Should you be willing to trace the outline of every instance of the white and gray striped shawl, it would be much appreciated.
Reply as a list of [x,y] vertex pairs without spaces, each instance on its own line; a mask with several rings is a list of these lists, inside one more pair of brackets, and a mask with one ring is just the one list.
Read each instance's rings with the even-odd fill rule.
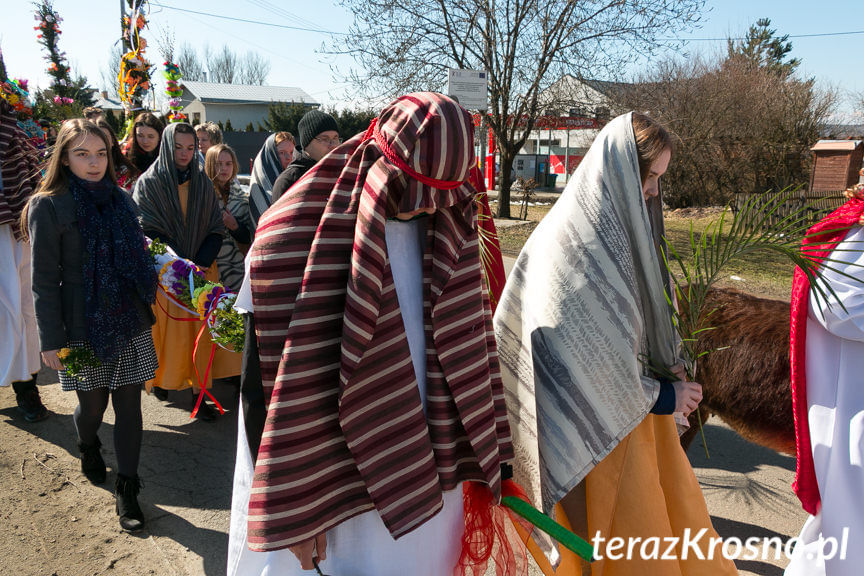
[[523,249],[508,280],[494,318],[506,398],[514,442],[516,476],[534,502],[548,512],[647,415],[659,395],[659,382],[647,376],[638,358],[641,353],[671,367],[676,361],[677,341],[665,299],[660,266],[642,193],[631,114],[615,118],[601,131],[555,206],[539,225]]
[[[223,241],[216,259],[218,267],[220,281],[229,291],[238,292],[241,286],[245,273],[244,254],[237,242],[225,227]],[[223,204],[222,198],[217,194],[217,199],[221,209],[226,209],[236,220],[239,226],[245,229],[250,228],[249,207],[248,194],[235,178],[229,185],[227,204]]]
[[[170,239],[182,258],[193,259],[205,238],[211,234],[221,234],[224,228],[218,201],[211,181],[200,168],[194,156],[190,165],[191,174],[190,178],[186,213],[184,218],[179,197],[177,171],[174,155],[176,129],[179,123],[168,124],[162,134],[158,157],[134,184],[133,199],[139,208],[141,224],[146,234],[154,238]],[[194,138],[197,153],[197,136]]]
[[[374,134],[357,135],[324,158],[263,215],[251,252],[251,283],[263,383],[269,397],[267,419],[256,466],[249,508],[249,548],[263,552],[297,544],[365,511],[376,509],[395,539],[422,525],[442,508],[442,493],[465,480],[484,481],[495,495],[500,495],[500,463],[513,457],[491,321],[491,309],[481,264],[475,190],[466,180],[473,163],[473,125],[470,115],[452,100],[438,93],[404,95],[381,112]],[[427,346],[427,415],[423,409],[390,267],[384,233],[386,218],[420,208],[431,208],[423,265],[425,331]],[[452,189],[440,189],[411,177],[400,164],[424,178],[461,184]]]
[[271,134],[267,139],[254,160],[249,189],[249,212],[252,226],[250,230],[253,236],[260,217],[272,204],[272,191],[275,181],[283,170],[278,154],[275,141],[275,134]]

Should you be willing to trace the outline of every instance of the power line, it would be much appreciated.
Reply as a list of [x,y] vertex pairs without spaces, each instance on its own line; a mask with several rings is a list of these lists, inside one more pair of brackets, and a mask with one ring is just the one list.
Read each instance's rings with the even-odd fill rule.
[[300,17],[277,6],[266,0],[247,0],[248,2],[281,16],[286,19],[298,25],[307,27],[320,28],[319,24],[317,23]]
[[347,33],[333,31],[321,29],[285,25],[267,22],[244,19],[197,11],[179,8],[172,6],[166,5],[151,1],[150,4],[162,8],[193,14],[237,22],[240,22],[273,27],[292,30],[312,32],[333,35],[347,35]]
[[[820,33],[789,35],[784,35],[783,38],[800,38],[825,37],[851,35],[857,35],[864,34],[864,30],[859,31],[848,31],[840,32]],[[664,39],[670,41],[724,41],[728,40],[739,41],[747,40],[749,38],[743,37],[737,38],[720,37],[716,38],[678,38]]]

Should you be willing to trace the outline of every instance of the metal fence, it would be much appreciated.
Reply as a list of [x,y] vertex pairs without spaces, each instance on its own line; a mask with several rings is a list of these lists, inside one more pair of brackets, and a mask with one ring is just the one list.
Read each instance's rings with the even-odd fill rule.
[[[843,204],[847,199],[844,195],[842,190],[834,191],[809,191],[802,190],[791,193],[783,204],[779,206],[769,219],[770,224],[775,224],[792,213],[803,209],[811,224],[816,222]],[[733,213],[737,213],[748,201],[755,198],[756,207],[763,205],[774,195],[770,193],[752,193],[738,192],[735,196],[732,206]]]

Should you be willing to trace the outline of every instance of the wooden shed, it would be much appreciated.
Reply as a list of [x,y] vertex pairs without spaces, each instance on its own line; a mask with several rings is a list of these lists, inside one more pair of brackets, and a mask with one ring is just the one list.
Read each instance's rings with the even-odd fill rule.
[[811,149],[814,155],[813,167],[811,172],[810,193],[819,192],[842,191],[853,185],[859,181],[859,171],[862,167],[862,159],[864,159],[864,140],[820,140]]

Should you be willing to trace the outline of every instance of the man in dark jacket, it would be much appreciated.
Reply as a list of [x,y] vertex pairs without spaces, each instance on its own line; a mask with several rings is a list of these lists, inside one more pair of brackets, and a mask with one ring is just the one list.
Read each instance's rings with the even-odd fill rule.
[[298,124],[299,141],[303,151],[279,176],[274,183],[272,194],[272,202],[274,203],[313,166],[343,141],[339,136],[337,123],[332,116],[319,110],[310,110],[301,119]]

